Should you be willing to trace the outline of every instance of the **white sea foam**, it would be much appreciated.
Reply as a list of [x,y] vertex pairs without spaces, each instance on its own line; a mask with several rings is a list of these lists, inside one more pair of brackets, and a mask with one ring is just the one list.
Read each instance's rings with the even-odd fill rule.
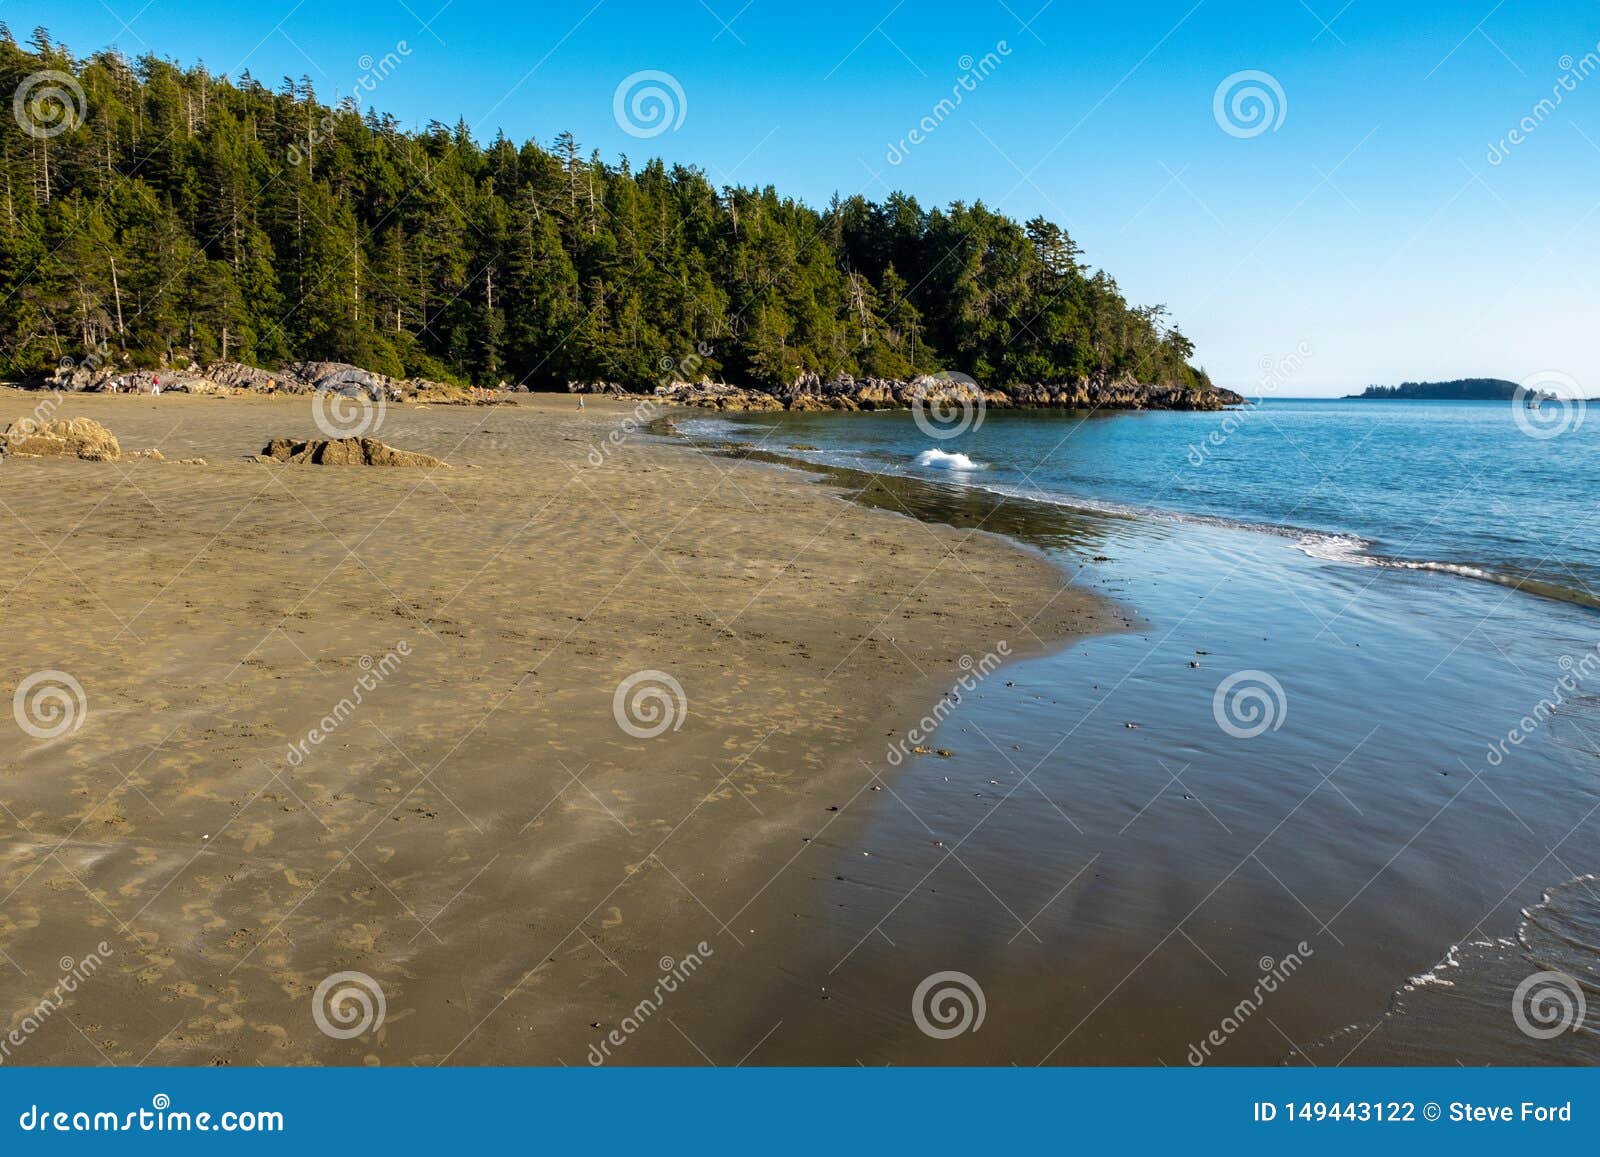
[[981,465],[963,453],[946,451],[934,448],[920,452],[914,461],[919,466],[960,471],[973,471],[981,469]]
[[1298,548],[1308,556],[1328,561],[1360,565],[1377,565],[1379,561],[1368,553],[1371,544],[1366,540],[1354,535],[1345,534],[1301,533],[1298,537]]

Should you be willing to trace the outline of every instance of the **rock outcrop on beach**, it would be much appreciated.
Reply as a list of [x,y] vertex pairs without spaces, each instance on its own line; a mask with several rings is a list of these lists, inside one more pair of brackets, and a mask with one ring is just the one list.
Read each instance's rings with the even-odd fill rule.
[[[1108,379],[1092,378],[1061,384],[1024,384],[986,389],[962,375],[933,375],[904,380],[841,376],[826,380],[808,373],[785,386],[760,390],[707,380],[696,383],[674,382],[656,388],[654,396],[666,402],[729,411],[793,411],[906,409],[916,404],[971,406],[981,403],[985,408],[1059,408],[1133,410],[1217,410],[1246,403],[1243,397],[1229,390],[1140,383],[1130,377]],[[609,383],[569,383],[569,391],[625,396],[620,387]]]
[[374,439],[354,437],[343,439],[301,441],[288,439],[274,439],[262,451],[262,457],[290,464],[415,467],[430,468],[449,465],[441,460],[426,454],[396,449]]
[[64,392],[181,393],[217,395],[336,392],[392,401],[420,400],[438,404],[490,404],[490,399],[477,397],[462,388],[424,378],[398,379],[348,363],[299,360],[273,371],[236,362],[220,362],[203,368],[195,364],[186,369],[131,369],[114,365],[67,365],[22,384],[26,387]]
[[0,435],[0,452],[20,457],[75,458],[90,461],[117,461],[121,456],[121,449],[117,439],[108,428],[91,419],[43,420],[25,418],[10,423]]

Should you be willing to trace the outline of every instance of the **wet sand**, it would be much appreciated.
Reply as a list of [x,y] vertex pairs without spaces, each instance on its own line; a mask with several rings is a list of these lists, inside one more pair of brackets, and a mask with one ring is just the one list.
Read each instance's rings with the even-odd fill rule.
[[[376,436],[453,464],[437,471],[248,463],[269,438],[315,436],[309,398],[68,397],[55,416],[99,419],[131,450],[155,445],[169,459],[203,455],[210,463],[7,460],[0,467],[0,507],[11,545],[0,559],[6,696],[34,672],[65,671],[83,688],[79,726],[44,740],[5,720],[0,736],[0,1008],[20,1037],[5,1064],[534,1064],[631,1063],[751,1063],[803,1053],[804,1024],[768,1024],[757,1010],[795,977],[783,968],[829,900],[815,878],[830,871],[829,828],[871,815],[886,740],[930,708],[972,660],[1004,643],[1019,657],[1126,624],[1126,611],[1073,585],[1043,557],[999,538],[866,509],[787,471],[712,458],[685,445],[608,440],[630,408],[543,397],[500,408],[391,406]],[[682,689],[631,717],[635,732],[674,722],[652,738],[627,733],[613,712],[618,684],[643,671],[666,672]],[[383,996],[382,1026],[352,1002],[321,1011],[340,1037],[319,1029],[312,995],[339,972],[363,973]],[[0,421],[28,415],[45,396],[0,389]],[[36,1010],[67,976],[74,982],[59,1010]]]

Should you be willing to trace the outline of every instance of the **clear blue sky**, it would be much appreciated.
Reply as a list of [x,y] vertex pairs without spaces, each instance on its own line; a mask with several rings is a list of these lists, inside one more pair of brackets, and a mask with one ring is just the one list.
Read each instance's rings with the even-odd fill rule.
[[[1600,61],[1600,4],[1562,0],[1194,2],[1159,3],[979,0],[944,5],[909,1],[598,0],[505,6],[470,0],[210,0],[100,0],[65,6],[2,0],[0,13],[20,39],[40,23],[80,55],[109,45],[263,79],[310,75],[321,97],[351,93],[365,63],[407,44],[398,66],[365,101],[414,124],[464,117],[480,137],[539,138],[571,128],[585,149],[700,164],[718,183],[769,184],[821,205],[836,191],[877,197],[901,187],[928,204],[978,199],[1022,219],[1041,212],[1063,224],[1135,302],[1166,302],[1217,381],[1254,392],[1264,362],[1308,350],[1280,393],[1314,394],[1406,379],[1562,371],[1600,393],[1600,69],[1570,82],[1558,106],[1535,110],[1568,77]],[[681,125],[646,140],[625,134],[612,112],[618,82],[641,69],[671,73],[685,94]],[[1281,123],[1255,136],[1230,135],[1214,118],[1214,95],[1224,78],[1246,69],[1269,73],[1283,93]],[[994,52],[999,63],[945,116],[932,112],[964,73],[964,60]],[[885,155],[928,115],[938,126],[895,165]],[[1537,127],[1494,164],[1488,152],[1527,116]]]

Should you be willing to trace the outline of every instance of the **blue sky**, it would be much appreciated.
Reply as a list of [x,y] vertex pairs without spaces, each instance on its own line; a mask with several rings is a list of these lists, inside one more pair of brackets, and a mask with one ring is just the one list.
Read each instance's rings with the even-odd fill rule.
[[[1600,5],[1549,0],[1231,2],[1101,3],[977,0],[957,4],[754,0],[585,0],[507,7],[470,0],[235,1],[106,0],[63,7],[3,0],[0,13],[20,39],[40,23],[80,55],[110,44],[265,80],[309,74],[322,98],[352,92],[367,60],[395,53],[399,63],[365,101],[414,124],[464,117],[480,137],[549,138],[570,128],[586,150],[700,164],[717,183],[770,184],[820,205],[836,191],[879,197],[901,187],[927,204],[980,200],[1022,219],[1041,212],[1068,227],[1092,263],[1110,269],[1132,301],[1166,303],[1218,382],[1256,393],[1266,363],[1295,361],[1279,393],[1323,394],[1407,379],[1486,375],[1517,379],[1553,369],[1600,394],[1600,270]],[[682,90],[681,123],[645,140],[626,133],[613,113],[621,81],[645,69],[668,73]],[[1269,74],[1274,127],[1231,120],[1213,115],[1219,85],[1244,70]],[[987,53],[996,62],[951,111],[933,110]],[[936,126],[892,164],[888,155],[925,116]],[[1533,128],[1516,144],[1507,137],[1526,117]]]

